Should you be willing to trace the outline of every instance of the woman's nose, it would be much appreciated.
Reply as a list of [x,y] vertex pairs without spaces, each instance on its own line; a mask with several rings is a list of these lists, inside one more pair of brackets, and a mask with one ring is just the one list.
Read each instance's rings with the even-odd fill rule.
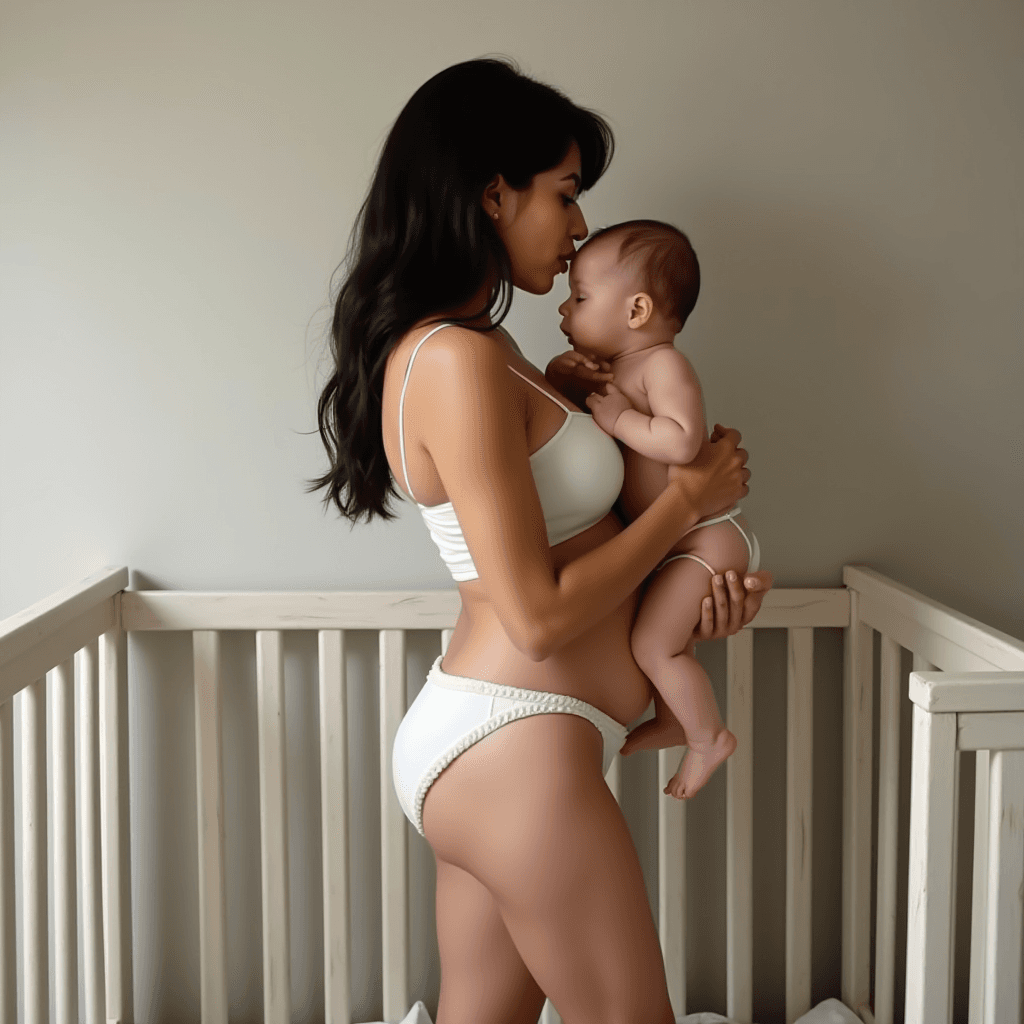
[[588,234],[588,229],[583,215],[578,205],[574,207],[574,217],[570,224],[571,236],[575,240],[580,241],[586,238]]

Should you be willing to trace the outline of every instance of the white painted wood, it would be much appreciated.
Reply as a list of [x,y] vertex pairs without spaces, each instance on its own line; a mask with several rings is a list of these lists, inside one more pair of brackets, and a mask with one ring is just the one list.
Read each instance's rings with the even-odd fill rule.
[[224,811],[220,634],[214,631],[195,631],[192,636],[193,656],[197,807],[201,1014],[203,1024],[227,1024],[228,1015],[226,882],[225,875],[225,832]]
[[77,810],[80,841],[78,886],[81,894],[82,922],[81,926],[84,1005],[83,1009],[86,1024],[99,1024],[104,1018],[105,995],[102,956],[100,822],[98,765],[98,685],[99,665],[98,640],[94,640],[81,649],[77,674],[79,697],[78,728],[80,733],[79,749]]
[[218,630],[272,629],[278,630],[365,629],[405,629],[440,630],[454,627],[462,603],[456,589],[431,591],[357,592],[316,592],[200,593],[167,591],[125,592],[121,612],[125,628],[132,631],[213,629]]
[[[111,609],[109,598],[129,585],[128,569],[123,567],[108,567],[91,575],[81,582],[63,589],[0,622],[0,676],[6,680],[12,662],[22,658],[50,638],[67,630],[85,613],[99,606]],[[40,678],[47,671],[74,654],[75,648],[36,672],[34,679]],[[107,627],[102,627],[95,632],[90,639],[94,638]],[[6,698],[0,698],[3,704]]]
[[[221,592],[127,591],[123,594],[122,619],[126,631],[154,630],[239,629],[271,628],[284,630],[355,629],[452,629],[462,606],[457,590],[451,590],[392,592],[267,592],[245,593]],[[849,595],[844,588],[792,588],[769,591],[749,628],[844,627],[849,623]]]
[[620,754],[616,754],[613,758],[605,778],[611,792],[617,803],[621,804],[621,799],[622,781],[621,777],[622,767],[622,758]]
[[351,1016],[349,851],[348,846],[348,758],[345,657],[345,634],[339,630],[322,630],[318,635],[322,826],[325,1024],[349,1024]]
[[897,898],[898,817],[900,748],[900,647],[884,634],[881,638],[880,663],[880,707],[878,844],[876,890],[876,919],[874,1012],[878,1024],[892,1024],[894,1019],[895,957]]
[[872,655],[873,633],[859,618],[860,596],[854,589],[850,594],[852,624],[845,630],[844,689],[843,874],[841,991],[843,1003],[859,1012],[870,1001],[871,882],[872,736]]
[[846,627],[850,620],[849,590],[843,588],[787,588],[770,590],[765,596],[758,614],[746,628]]
[[382,911],[383,979],[383,1009],[385,1020],[392,1022],[399,1021],[407,1014],[410,1003],[408,993],[409,934],[408,905],[408,830],[410,826],[401,809],[394,787],[392,769],[392,753],[395,734],[406,709],[406,647],[404,630],[382,629],[379,636],[380,677],[380,751]]
[[[76,652],[110,629],[114,621],[114,606],[111,598],[104,603],[82,611],[69,621],[63,623],[56,633],[39,637],[36,643],[26,647],[0,667],[0,703],[4,702],[16,693],[40,678],[58,664],[74,656]],[[28,629],[26,623],[26,629],[17,635],[17,640],[22,641],[36,635],[38,631]],[[11,643],[11,648],[18,648],[21,644]]]
[[972,908],[968,1018],[969,1024],[982,1024],[984,1012],[985,976],[986,965],[989,846],[990,775],[990,755],[988,750],[980,750],[976,753],[975,782],[975,813],[972,875]]
[[17,999],[15,967],[16,963],[14,835],[14,786],[13,699],[0,704],[0,1020],[12,1022],[16,1020]]
[[924,655],[936,666],[945,671],[957,670],[941,658],[933,657],[919,645],[906,642],[894,631],[876,624],[872,618],[877,614],[886,617],[885,611],[893,613],[893,621],[902,622],[909,619],[922,628],[923,633],[944,638],[947,644],[959,647],[979,661],[988,663],[990,667],[1012,671],[1024,671],[1024,642],[943,605],[864,566],[846,565],[843,571],[844,584],[861,594],[861,619],[890,636],[904,647]]
[[737,751],[726,761],[727,782],[726,805],[726,1015],[732,1020],[749,1021],[752,1015],[753,915],[752,871],[753,849],[753,631],[745,628],[726,639],[727,725],[737,738]]
[[562,1024],[561,1018],[554,1006],[549,1000],[545,1000],[541,1015],[539,1019],[539,1024]]
[[788,630],[787,747],[787,864],[786,887],[786,1024],[790,1024],[811,1010],[811,922],[813,730],[813,630],[805,626]]
[[131,937],[122,901],[127,895],[128,870],[122,859],[124,854],[122,808],[127,809],[127,794],[121,799],[122,757],[127,757],[127,750],[121,752],[121,722],[126,710],[122,708],[122,674],[126,672],[120,625],[120,593],[110,599],[114,612],[112,626],[99,637],[99,689],[98,712],[101,843],[102,917],[103,926],[106,1021],[121,1021],[125,1019],[125,952]]
[[73,658],[56,666],[53,674],[51,714],[53,853],[54,983],[54,1024],[77,1024],[78,1016],[77,926],[75,873],[76,867],[74,767],[74,696],[75,676]]
[[286,776],[286,749],[283,638],[277,630],[257,630],[256,649],[261,831],[264,987],[264,1024],[290,1024],[290,964]]
[[658,851],[659,935],[664,961],[670,999],[676,1017],[686,1015],[686,954],[685,933],[686,911],[686,802],[664,794],[663,790],[678,769],[686,748],[678,746],[658,750]]
[[1024,749],[1024,712],[987,713],[964,713],[958,715],[958,748],[962,751],[1002,750],[1015,750]]
[[938,672],[927,669],[918,670],[915,662],[915,670],[910,678],[909,693],[912,701],[927,710],[935,712],[989,712],[1024,711],[1024,672]]
[[46,803],[46,681],[43,677],[21,691],[18,698],[21,716],[22,902],[22,929],[21,944],[23,956],[24,1016],[26,1024],[48,1024],[47,880]]
[[956,738],[955,715],[930,713],[915,705],[913,730],[908,901],[907,967],[905,1021],[910,1024],[946,1024],[951,1019],[950,976],[952,969],[952,905],[954,901],[955,800]]
[[988,883],[988,918],[986,934],[984,1024],[1000,1024],[1021,1019],[1022,967],[1024,960],[1024,918],[1021,901],[1024,890],[1024,750],[995,751],[991,754]]

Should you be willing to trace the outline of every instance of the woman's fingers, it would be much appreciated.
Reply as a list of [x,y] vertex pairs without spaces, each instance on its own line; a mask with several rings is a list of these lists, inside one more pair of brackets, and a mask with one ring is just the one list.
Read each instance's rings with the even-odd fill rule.
[[773,575],[770,571],[765,570],[754,573],[748,573],[746,577],[746,585],[747,589],[743,604],[742,616],[740,626],[745,626],[757,615],[766,593],[773,585],[774,580]]

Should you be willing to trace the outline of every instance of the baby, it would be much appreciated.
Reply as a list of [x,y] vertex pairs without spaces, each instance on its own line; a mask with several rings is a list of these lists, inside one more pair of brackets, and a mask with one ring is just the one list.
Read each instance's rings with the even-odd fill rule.
[[[572,350],[553,359],[545,372],[550,383],[579,406],[585,402],[599,426],[624,445],[625,478],[617,507],[628,523],[641,515],[668,483],[668,464],[688,464],[708,442],[700,383],[688,359],[674,348],[674,339],[696,304],[700,277],[696,256],[686,236],[671,225],[639,219],[597,231],[579,250],[569,269],[570,296],[558,309]],[[650,576],[630,638],[634,659],[655,686],[655,717],[633,730],[622,752],[686,743],[688,750],[664,792],[681,799],[691,798],[735,749],[737,740],[722,722],[708,677],[694,656],[692,634],[699,623],[702,599],[710,593],[711,575],[756,571],[759,561],[759,546],[738,506],[704,518],[689,531]]]

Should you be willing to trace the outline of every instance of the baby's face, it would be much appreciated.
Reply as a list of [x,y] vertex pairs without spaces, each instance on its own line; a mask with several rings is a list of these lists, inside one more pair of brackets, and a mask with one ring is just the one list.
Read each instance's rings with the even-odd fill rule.
[[639,290],[633,273],[618,263],[618,238],[609,239],[603,237],[583,248],[572,261],[568,272],[570,295],[558,308],[563,318],[559,328],[567,335],[571,347],[601,357],[615,356],[628,348],[630,333],[627,326],[630,314],[632,296]]

